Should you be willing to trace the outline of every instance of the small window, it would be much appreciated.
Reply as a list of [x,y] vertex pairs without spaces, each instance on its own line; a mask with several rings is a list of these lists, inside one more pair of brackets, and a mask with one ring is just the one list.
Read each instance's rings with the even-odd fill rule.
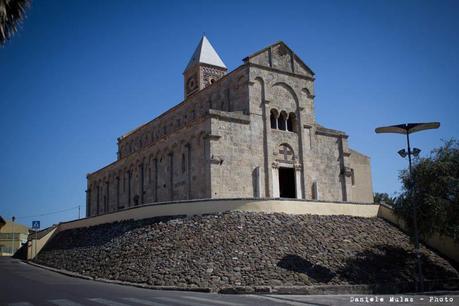
[[296,132],[296,117],[294,113],[290,113],[287,120],[287,130],[292,132]]
[[270,115],[270,120],[271,128],[273,129],[277,129],[277,114],[276,110],[271,110]]
[[318,185],[317,181],[314,181],[312,184],[312,191],[311,189],[312,193],[312,199],[315,200],[319,200],[319,194]]
[[182,162],[181,167],[182,173],[185,173],[186,169],[186,161],[185,154],[182,154]]
[[351,180],[352,186],[355,186],[355,178],[354,169],[351,168]]
[[287,127],[287,114],[283,111],[282,111],[279,116],[278,121],[278,129],[283,130],[285,131]]

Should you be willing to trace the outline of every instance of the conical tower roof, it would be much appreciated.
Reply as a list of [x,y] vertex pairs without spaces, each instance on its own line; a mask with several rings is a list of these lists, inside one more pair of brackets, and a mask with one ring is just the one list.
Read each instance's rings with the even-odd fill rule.
[[197,64],[202,63],[211,65],[224,68],[227,68],[218,54],[210,43],[206,36],[203,36],[200,41],[196,49],[186,67],[185,70],[186,71],[193,66]]

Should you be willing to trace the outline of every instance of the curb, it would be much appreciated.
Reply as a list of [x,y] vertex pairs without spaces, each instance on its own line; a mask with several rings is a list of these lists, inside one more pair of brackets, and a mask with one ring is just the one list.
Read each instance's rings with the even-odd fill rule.
[[55,268],[38,264],[31,261],[25,260],[22,261],[25,262],[25,263],[36,267],[55,272],[65,275],[78,278],[89,280],[94,280],[94,278],[89,276],[84,275],[74,272],[66,270],[60,269]]
[[164,286],[158,286],[150,285],[143,283],[136,283],[124,281],[106,279],[102,278],[94,278],[95,281],[99,281],[101,282],[115,284],[132,286],[147,289],[157,290],[178,291],[189,291],[207,293],[215,293],[216,291],[211,288],[203,287],[192,287],[188,288],[184,287]]
[[176,291],[186,291],[208,293],[231,294],[268,294],[291,295],[316,295],[351,294],[389,294],[410,293],[420,294],[431,293],[440,290],[459,291],[459,278],[433,281],[425,281],[426,291],[422,293],[415,293],[415,285],[413,282],[358,285],[327,285],[305,286],[243,286],[219,288],[201,287],[156,286],[143,283],[138,283],[87,276],[67,270],[54,268],[23,260],[27,264],[69,276],[83,279],[96,281],[113,284],[132,286],[146,289]]
[[191,287],[187,288],[185,287],[163,286],[158,286],[150,285],[143,283],[135,283],[126,281],[114,280],[102,278],[94,277],[83,275],[79,273],[61,269],[51,267],[38,264],[31,261],[24,261],[25,263],[40,268],[62,274],[68,276],[89,280],[97,281],[106,283],[122,285],[126,285],[136,287],[147,289],[159,290],[180,291],[188,291],[208,293],[216,293],[216,290],[211,288],[205,287]]

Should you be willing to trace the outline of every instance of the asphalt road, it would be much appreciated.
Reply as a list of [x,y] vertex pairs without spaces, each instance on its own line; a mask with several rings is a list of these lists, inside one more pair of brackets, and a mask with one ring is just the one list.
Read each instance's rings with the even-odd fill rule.
[[[11,306],[53,305],[64,306],[96,305],[121,306],[133,306],[146,305],[157,306],[172,305],[207,306],[211,305],[218,306],[259,305],[267,306],[272,305],[292,305],[299,306],[316,305],[320,306],[329,305],[392,305],[459,305],[459,295],[453,295],[411,296],[405,295],[404,298],[413,298],[413,302],[391,302],[390,298],[397,299],[401,296],[382,295],[377,298],[383,298],[385,302],[366,302],[362,300],[355,301],[355,299],[376,298],[376,296],[346,295],[311,296],[287,295],[225,295],[205,293],[176,291],[168,291],[144,289],[130,286],[125,286],[75,278],[32,266],[10,257],[0,257],[0,305]],[[446,302],[440,301],[440,297],[450,299]],[[431,302],[431,298],[438,299]]]

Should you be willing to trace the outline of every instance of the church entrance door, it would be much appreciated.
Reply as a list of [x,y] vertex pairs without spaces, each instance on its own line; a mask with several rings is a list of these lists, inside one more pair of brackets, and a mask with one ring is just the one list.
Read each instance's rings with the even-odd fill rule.
[[295,181],[295,171],[293,168],[289,168],[279,167],[279,185],[280,197],[283,198],[296,198]]

